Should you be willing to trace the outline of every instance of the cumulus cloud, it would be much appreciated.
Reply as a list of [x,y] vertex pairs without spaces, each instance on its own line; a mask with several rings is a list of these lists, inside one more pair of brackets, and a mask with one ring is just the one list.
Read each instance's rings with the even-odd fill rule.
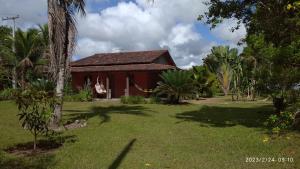
[[[201,34],[194,28],[194,24],[198,15],[206,9],[203,3],[197,0],[175,0],[171,1],[157,0],[154,4],[148,3],[144,0],[138,0],[135,2],[120,2],[115,6],[107,8],[97,13],[93,13],[89,12],[85,18],[79,19],[78,27],[80,38],[88,38],[91,45],[100,44],[104,42],[109,42],[111,49],[128,50],[148,50],[164,48],[169,49],[176,63],[180,66],[192,65],[191,63],[197,64],[201,62],[203,50],[207,45],[206,40],[202,38]],[[78,48],[78,56],[85,57],[83,54],[89,52],[83,52],[80,50],[86,48],[82,45],[90,45],[86,43],[80,43],[79,39]],[[93,46],[96,48],[92,52],[106,52],[110,48]]]
[[[110,3],[110,0],[87,0],[87,15],[83,18],[78,16],[78,29],[79,33],[77,47],[75,55],[77,59],[91,55],[95,53],[108,52],[142,50],[149,50],[165,48],[169,50],[178,66],[182,68],[188,68],[194,65],[201,64],[204,57],[209,53],[212,46],[217,45],[217,43],[205,38],[195,26],[199,14],[203,14],[208,8],[203,4],[204,0],[174,0],[170,1],[162,0],[157,0],[153,3],[149,3],[147,0],[123,1],[113,2],[108,7],[100,8],[98,12],[94,4]],[[47,22],[47,0],[28,0],[24,1],[16,0],[0,0],[0,17],[9,16],[19,14],[21,18],[18,21],[18,26],[24,29]],[[247,33],[244,27],[233,33],[229,30],[234,24],[234,20],[227,20],[216,28],[211,33],[218,38],[224,41],[231,46],[235,47],[237,42]],[[10,22],[0,22],[0,24],[10,24]]]
[[238,43],[241,39],[245,37],[246,33],[246,29],[244,25],[242,23],[239,29],[234,31],[235,32],[230,31],[233,30],[231,29],[237,26],[237,21],[234,19],[226,19],[228,20],[224,20],[224,22],[220,24],[214,29],[213,28],[212,32],[215,36],[224,40],[228,42]]

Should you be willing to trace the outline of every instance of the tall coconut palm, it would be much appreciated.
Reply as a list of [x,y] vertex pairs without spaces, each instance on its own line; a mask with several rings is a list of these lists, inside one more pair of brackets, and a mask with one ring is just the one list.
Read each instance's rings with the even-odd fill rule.
[[85,16],[85,0],[48,0],[48,19],[49,37],[49,41],[51,60],[51,69],[53,79],[56,83],[56,87],[55,91],[58,102],[55,106],[53,117],[51,124],[52,127],[58,127],[62,116],[63,94],[64,83],[71,56],[74,50],[76,34],[76,23],[75,16],[78,12]]

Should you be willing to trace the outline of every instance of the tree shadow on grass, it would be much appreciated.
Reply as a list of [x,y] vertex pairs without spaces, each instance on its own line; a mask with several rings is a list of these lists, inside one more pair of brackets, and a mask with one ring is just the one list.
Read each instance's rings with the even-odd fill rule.
[[64,136],[56,135],[48,139],[44,139],[38,140],[37,146],[37,150],[33,152],[33,142],[21,143],[7,148],[3,150],[5,151],[0,150],[0,168],[3,169],[43,169],[50,168],[56,164],[55,160],[55,153],[54,151],[58,149],[66,143],[73,143],[77,141],[77,136],[73,135],[68,135]]
[[183,120],[176,123],[187,121],[191,121],[200,122],[200,126],[207,127],[211,126],[214,127],[231,127],[237,125],[242,125],[248,127],[264,127],[264,123],[268,117],[272,112],[272,106],[266,105],[258,107],[249,107],[245,108],[235,107],[229,107],[207,106],[202,106],[199,110],[180,113],[176,114],[176,118]]
[[54,161],[55,155],[53,154],[46,154],[39,156],[22,157],[18,156],[13,157],[5,155],[3,154],[5,153],[0,152],[0,168],[3,169],[45,169],[50,168],[50,167],[55,165],[56,164],[55,159]]
[[[98,116],[101,120],[100,124],[102,124],[111,121],[111,114],[123,114],[141,116],[151,116],[148,114],[144,112],[146,111],[150,111],[150,110],[142,106],[132,106],[122,105],[120,106],[107,106],[109,107],[95,106],[91,107],[89,111],[84,113],[80,111],[78,111],[79,113],[75,113],[69,114],[66,115],[68,121],[74,121],[78,119],[89,119]],[[72,112],[72,110],[68,110],[68,112]]]
[[112,163],[109,167],[108,169],[117,169],[120,165],[128,153],[131,149],[136,140],[137,139],[132,139],[120,153],[117,157]]

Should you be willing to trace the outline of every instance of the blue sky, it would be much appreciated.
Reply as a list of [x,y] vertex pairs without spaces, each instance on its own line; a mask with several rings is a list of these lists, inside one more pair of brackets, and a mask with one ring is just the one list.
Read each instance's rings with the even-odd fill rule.
[[[150,3],[145,0],[86,0],[87,8],[86,6],[87,14],[85,18],[78,17],[78,33],[79,31],[77,46],[73,59],[77,59],[89,56],[95,53],[109,52],[145,50],[167,49],[169,50],[177,65],[182,68],[188,68],[202,63],[202,59],[209,53],[212,46],[219,45],[229,45],[235,48],[238,41],[245,36],[246,32],[244,27],[233,33],[229,29],[236,24],[234,20],[227,20],[216,28],[210,31],[209,26],[197,20],[198,15],[203,13],[207,10],[207,6],[202,3],[206,0],[174,0],[170,1],[162,0],[157,0],[153,3]],[[25,29],[36,26],[47,22],[47,5],[46,0],[0,0],[0,17],[18,14],[22,17],[17,21],[18,27]],[[11,25],[11,22],[0,22],[1,25]]]

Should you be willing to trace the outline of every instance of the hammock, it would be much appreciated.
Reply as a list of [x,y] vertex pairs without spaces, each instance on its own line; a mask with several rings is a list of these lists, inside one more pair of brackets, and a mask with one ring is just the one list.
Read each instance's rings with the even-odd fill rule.
[[104,86],[102,81],[101,81],[100,85],[98,80],[99,78],[98,76],[97,78],[97,83],[95,85],[95,89],[98,94],[106,94],[107,92]]
[[135,89],[136,87],[139,91],[147,93],[151,93],[154,91],[151,89],[143,89],[138,85],[135,83],[134,82]]

